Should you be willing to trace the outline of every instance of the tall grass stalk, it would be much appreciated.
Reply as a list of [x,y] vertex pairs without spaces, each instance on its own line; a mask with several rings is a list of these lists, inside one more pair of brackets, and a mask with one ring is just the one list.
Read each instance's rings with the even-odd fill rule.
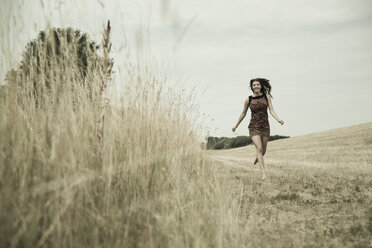
[[98,121],[102,116],[101,79],[107,75],[101,60],[97,60],[88,67],[85,77],[81,73],[75,54],[77,49],[64,41],[62,33],[59,55],[47,56],[45,47],[38,47],[40,67],[35,75],[37,61],[32,59],[25,65],[31,70],[16,70],[8,76],[8,84],[1,87],[0,108],[0,239],[2,247],[217,247],[233,238],[234,230],[228,231],[236,217],[230,212],[234,202],[224,190],[229,190],[227,181],[217,177],[215,168],[206,162],[200,144],[199,132],[196,128],[193,110],[192,96],[165,86],[168,78],[161,76],[161,71],[153,61],[141,62],[134,60],[128,47],[126,51],[128,55],[122,69],[122,94],[110,94],[110,101],[105,110],[104,137],[99,143],[96,134],[101,127]]

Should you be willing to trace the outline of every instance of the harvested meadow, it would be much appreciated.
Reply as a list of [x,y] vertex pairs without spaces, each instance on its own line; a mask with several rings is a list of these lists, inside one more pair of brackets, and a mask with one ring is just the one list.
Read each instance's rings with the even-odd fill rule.
[[227,181],[234,181],[234,186],[230,189],[239,208],[235,216],[238,229],[239,237],[233,246],[238,247],[242,245],[249,247],[370,247],[372,230],[372,142],[372,123],[367,123],[285,139],[268,142],[267,152],[264,157],[266,171],[269,178],[268,182],[260,182],[260,171],[258,165],[253,165],[255,154],[255,149],[253,145],[229,150],[216,150],[207,152],[207,157],[220,165],[219,175]]

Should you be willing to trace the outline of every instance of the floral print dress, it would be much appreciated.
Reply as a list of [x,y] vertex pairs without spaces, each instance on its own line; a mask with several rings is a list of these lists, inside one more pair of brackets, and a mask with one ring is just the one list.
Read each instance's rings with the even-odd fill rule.
[[266,137],[269,137],[270,133],[270,128],[268,118],[267,107],[268,109],[268,102],[266,97],[267,96],[263,94],[260,96],[249,96],[249,100],[250,102],[249,106],[251,110],[251,119],[248,128],[250,137],[255,136],[253,135],[258,135]]

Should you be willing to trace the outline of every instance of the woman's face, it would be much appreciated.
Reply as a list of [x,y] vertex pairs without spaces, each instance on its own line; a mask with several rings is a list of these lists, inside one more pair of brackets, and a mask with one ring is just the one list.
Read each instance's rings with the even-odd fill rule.
[[252,88],[254,93],[260,93],[261,89],[261,85],[260,82],[256,81],[255,80],[252,84]]

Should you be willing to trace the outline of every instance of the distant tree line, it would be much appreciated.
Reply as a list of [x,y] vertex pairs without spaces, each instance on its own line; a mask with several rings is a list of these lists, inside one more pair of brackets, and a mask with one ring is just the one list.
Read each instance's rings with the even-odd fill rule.
[[[217,137],[209,136],[208,139],[206,148],[209,149],[227,149],[245,146],[247,145],[254,144],[249,136],[238,136],[233,138],[223,137]],[[274,136],[269,136],[269,141],[286,138],[288,138],[291,136],[272,135]]]

